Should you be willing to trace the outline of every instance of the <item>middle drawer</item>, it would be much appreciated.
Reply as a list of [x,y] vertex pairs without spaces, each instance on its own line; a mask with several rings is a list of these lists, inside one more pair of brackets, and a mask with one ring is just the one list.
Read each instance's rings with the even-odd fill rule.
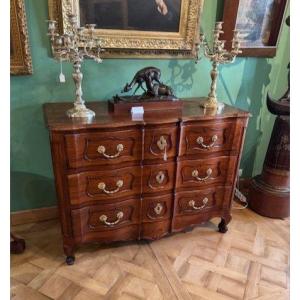
[[120,169],[103,171],[90,171],[69,175],[67,177],[70,201],[72,205],[79,205],[90,201],[105,200],[116,198],[126,197],[141,194],[141,167],[136,166],[134,167],[128,167]]
[[182,161],[178,163],[178,169],[177,176],[176,189],[182,190],[180,189],[200,188],[204,188],[208,185],[219,184],[226,184],[230,185],[233,184],[237,159],[237,156],[221,156],[207,159],[189,160]]
[[142,192],[146,194],[151,193],[160,193],[169,191],[173,189],[175,185],[175,163],[162,163],[164,164],[148,165],[144,165],[143,168],[142,191]]

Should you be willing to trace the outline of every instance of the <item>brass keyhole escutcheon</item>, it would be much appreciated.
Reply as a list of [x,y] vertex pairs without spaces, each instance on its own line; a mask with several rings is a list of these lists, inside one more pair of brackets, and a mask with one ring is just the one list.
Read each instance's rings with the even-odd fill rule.
[[162,184],[165,178],[165,175],[163,171],[160,171],[156,176],[156,180],[158,184]]
[[160,215],[163,209],[163,205],[161,203],[157,203],[155,207],[154,208],[155,213],[158,215]]
[[161,151],[166,150],[167,146],[167,141],[165,137],[163,136],[161,136],[157,142],[157,145],[158,147]]

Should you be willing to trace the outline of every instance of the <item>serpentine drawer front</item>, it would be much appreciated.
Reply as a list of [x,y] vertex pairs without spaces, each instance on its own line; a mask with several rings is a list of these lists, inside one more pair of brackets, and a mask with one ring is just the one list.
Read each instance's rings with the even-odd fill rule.
[[212,111],[205,112],[200,106],[201,99],[190,99],[184,102],[182,110],[158,111],[145,111],[143,121],[133,121],[130,115],[119,115],[108,112],[106,102],[87,103],[89,107],[96,112],[96,118],[89,122],[82,120],[73,120],[65,115],[70,103],[53,103],[44,105],[45,120],[49,129],[54,172],[59,205],[59,214],[62,228],[63,248],[66,255],[68,264],[74,263],[75,248],[89,242],[110,243],[108,242],[144,239],[153,240],[207,221],[215,216],[221,218],[218,231],[225,233],[231,218],[230,212],[238,168],[249,114],[243,111],[226,105],[223,111],[217,114]]
[[117,202],[109,204],[99,205],[72,210],[72,220],[74,236],[82,242],[87,241],[100,240],[103,238],[108,241],[112,241],[122,239],[121,236],[125,232],[124,228],[128,229],[127,233],[134,239],[138,237],[135,233],[137,232],[136,228],[139,221],[140,200],[128,200],[121,202]]
[[143,193],[161,193],[166,191],[170,191],[174,188],[175,174],[175,163],[163,163],[165,164],[149,165],[145,165],[143,168],[143,184],[142,189]]
[[223,207],[229,208],[230,200],[229,202],[230,191],[230,187],[225,187],[221,186],[218,187],[202,190],[190,192],[185,192],[177,193],[175,199],[175,215],[177,215],[205,214],[206,211],[211,210],[218,210],[223,209]]
[[96,165],[118,164],[122,162],[140,161],[142,148],[141,144],[142,140],[142,134],[140,130],[120,130],[118,131],[110,131],[76,134],[69,134],[65,135],[66,145],[66,149],[68,160],[68,164],[70,168],[86,167]]
[[236,119],[230,119],[225,122],[215,121],[211,121],[203,122],[203,124],[190,124],[183,127],[182,134],[182,142],[183,146],[179,155],[208,154],[227,151],[232,150],[238,150],[238,144],[235,140],[235,137],[239,138],[240,132],[237,137],[235,136],[236,132],[235,133]]
[[232,196],[231,194],[232,190],[231,187],[218,186],[218,187],[197,191],[189,192],[184,192],[176,194],[175,200],[175,204],[173,224],[173,230],[178,231],[190,226],[206,221],[213,217],[217,216],[223,211],[229,210]]
[[172,198],[173,200],[173,196],[172,194],[168,194],[168,195],[152,197],[144,197],[142,201],[142,222],[154,222],[168,219],[172,216],[173,203]]
[[102,171],[88,171],[67,175],[69,192],[70,204],[75,205],[82,204],[91,201],[100,201],[126,197],[140,194],[141,182],[141,170],[140,166],[134,166],[132,167]]
[[177,146],[178,140],[177,142],[178,129],[176,125],[160,128],[154,127],[146,128],[145,134],[144,157],[145,160],[150,159],[160,159],[166,161],[171,159],[176,156]]
[[217,157],[204,159],[194,160],[186,160],[178,163],[177,182],[177,189],[190,188],[203,188],[215,184],[228,184],[232,185],[235,177],[235,169],[237,162],[238,158],[235,156],[230,156],[228,157],[225,156],[221,157]]

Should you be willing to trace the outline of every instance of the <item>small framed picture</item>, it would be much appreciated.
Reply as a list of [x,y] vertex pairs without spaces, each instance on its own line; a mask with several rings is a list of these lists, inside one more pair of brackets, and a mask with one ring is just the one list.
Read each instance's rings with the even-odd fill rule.
[[224,22],[224,33],[223,38],[228,41],[232,40],[234,28],[240,32],[242,56],[274,57],[276,53],[278,38],[283,19],[284,13],[287,5],[287,0],[226,0],[224,4],[223,20]]
[[10,73],[13,75],[23,75],[32,74],[32,62],[29,44],[26,15],[25,8],[24,0],[11,0],[10,3]]

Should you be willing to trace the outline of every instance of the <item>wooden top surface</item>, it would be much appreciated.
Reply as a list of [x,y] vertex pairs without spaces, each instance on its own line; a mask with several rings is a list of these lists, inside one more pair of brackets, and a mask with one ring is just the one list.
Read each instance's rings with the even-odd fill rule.
[[221,113],[217,113],[211,110],[206,110],[200,107],[200,103],[204,101],[204,98],[188,98],[183,101],[184,102],[182,110],[177,110],[171,109],[167,111],[166,110],[152,111],[145,111],[143,120],[137,121],[133,121],[130,113],[119,115],[108,111],[108,106],[107,101],[91,102],[86,102],[87,107],[91,109],[96,113],[96,117],[90,121],[79,119],[75,119],[69,118],[66,114],[67,110],[73,107],[73,104],[69,102],[53,103],[44,103],[44,114],[46,125],[49,129],[57,131],[99,128],[111,128],[123,126],[130,126],[152,124],[161,124],[174,123],[180,121],[186,122],[191,121],[229,118],[234,117],[249,117],[249,113],[240,109],[227,105],[226,105]]

